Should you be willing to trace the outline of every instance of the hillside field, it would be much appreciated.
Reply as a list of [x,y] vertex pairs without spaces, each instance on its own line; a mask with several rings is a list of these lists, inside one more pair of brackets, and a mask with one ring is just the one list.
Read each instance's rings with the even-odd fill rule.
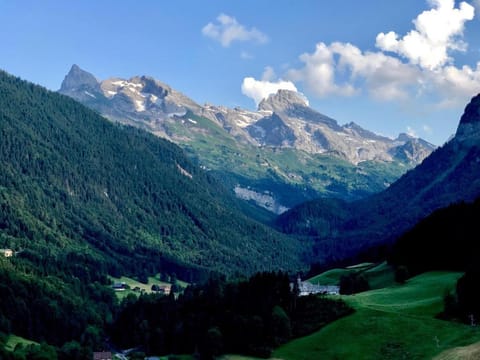
[[347,302],[356,309],[355,313],[329,325],[312,335],[294,340],[278,348],[272,356],[277,359],[430,359],[439,354],[450,349],[469,345],[480,341],[480,330],[462,324],[440,320],[434,317],[442,310],[444,293],[454,288],[456,280],[460,277],[461,273],[443,272],[429,272],[411,279],[404,285],[397,285],[344,297]]
[[338,268],[332,269],[310,278],[306,280],[312,284],[329,285],[339,285],[340,279],[342,275],[347,275],[354,272],[363,274],[368,281],[371,289],[379,289],[394,284],[394,271],[392,267],[385,262],[379,263],[381,264],[364,263],[344,268]]

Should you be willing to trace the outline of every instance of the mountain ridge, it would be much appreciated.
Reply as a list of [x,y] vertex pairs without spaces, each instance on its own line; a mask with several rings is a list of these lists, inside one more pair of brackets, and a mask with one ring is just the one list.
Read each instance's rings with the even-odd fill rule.
[[[79,70],[75,66],[73,79],[67,74],[60,91],[94,109],[113,121],[136,126],[168,139],[183,147],[201,166],[218,174],[233,193],[237,187],[241,187],[257,193],[256,199],[261,199],[263,193],[269,193],[278,205],[271,207],[264,203],[253,200],[257,205],[267,209],[285,209],[319,196],[335,196],[350,200],[381,190],[405,171],[423,160],[435,147],[431,144],[408,138],[391,139],[377,135],[356,125],[349,124],[341,126],[334,120],[310,108],[307,99],[299,93],[281,90],[261,102],[257,111],[206,104],[200,105],[169,86],[150,77],[138,76],[127,79],[112,78],[101,81],[90,91],[79,85],[73,85],[75,78],[82,82],[82,78],[74,74]],[[86,72],[85,77],[90,85],[93,75]],[[94,93],[99,85],[102,93]],[[295,194],[286,198],[285,193]]]
[[[129,97],[131,108],[124,111],[131,116],[136,113],[144,113],[138,115],[137,121],[150,115],[158,117],[156,124],[174,115],[182,116],[188,110],[206,117],[214,123],[230,130],[234,127],[244,129],[254,126],[265,130],[259,122],[270,117],[274,112],[290,130],[289,133],[295,134],[295,141],[289,141],[283,142],[283,133],[270,137],[271,141],[257,136],[249,136],[248,130],[243,134],[243,138],[253,145],[270,146],[278,146],[282,144],[312,153],[323,153],[330,150],[342,155],[346,160],[355,164],[361,161],[379,159],[392,162],[394,151],[388,151],[399,145],[398,142],[407,142],[412,140],[401,136],[394,140],[376,134],[353,123],[341,126],[333,119],[318,112],[310,107],[307,99],[300,93],[289,90],[280,90],[276,93],[270,95],[259,103],[257,113],[237,108],[231,109],[210,105],[202,106],[165,84],[151,77],[145,76],[135,76],[127,80],[118,78],[111,78],[93,83],[94,76],[74,65],[63,81],[59,91],[74,98],[85,99],[85,87],[92,86],[96,89],[100,87],[106,99],[113,100],[120,94]],[[323,137],[327,139],[329,145],[325,147],[315,141],[314,131],[323,133]],[[347,137],[347,141],[356,141],[354,145],[346,144],[340,147],[339,143],[346,141],[337,139],[340,136]],[[235,118],[229,121],[224,115],[224,111],[236,114]],[[422,145],[432,150],[435,146],[423,140]],[[385,143],[382,147],[371,146],[376,140]],[[156,126],[158,133],[162,133],[161,126]],[[160,105],[160,109],[153,109],[156,105]],[[302,122],[304,126],[299,126],[298,122]],[[90,104],[95,106],[95,101]],[[333,133],[339,131],[339,135]]]

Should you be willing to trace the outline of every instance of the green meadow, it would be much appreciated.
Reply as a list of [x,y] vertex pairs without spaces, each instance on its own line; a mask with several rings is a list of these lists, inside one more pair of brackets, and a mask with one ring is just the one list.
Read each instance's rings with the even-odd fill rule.
[[363,274],[368,280],[371,289],[377,289],[389,286],[395,283],[394,278],[394,271],[391,266],[385,262],[378,264],[368,263],[364,263],[344,268],[338,268],[332,269],[306,280],[313,284],[328,285],[338,285],[340,281],[341,276],[354,272]]
[[[341,319],[306,337],[300,338],[283,345],[274,352],[273,358],[288,359],[430,359],[444,352],[446,356],[452,353],[453,348],[468,346],[480,340],[480,329],[457,323],[434,318],[443,309],[443,297],[446,291],[453,289],[461,273],[443,272],[429,272],[413,278],[403,285],[395,285],[350,296],[342,297],[356,310],[354,314]],[[377,279],[386,276],[385,265],[371,269],[377,276],[371,277]],[[335,272],[328,274],[323,274],[324,278],[331,278]],[[453,359],[454,357],[443,357],[441,359]]]
[[19,336],[11,335],[9,335],[5,344],[5,349],[9,351],[14,351],[15,347],[19,344],[20,344],[25,346],[33,344],[38,345],[38,343],[34,341],[23,338]]
[[[171,285],[170,283],[163,281],[159,280],[159,274],[154,276],[148,277],[148,283],[146,284],[125,276],[119,278],[111,277],[109,278],[115,283],[125,283],[130,288],[123,291],[116,291],[115,293],[118,299],[121,300],[130,294],[140,295],[140,292],[136,292],[132,289],[139,288],[141,292],[152,293],[152,285],[156,285],[161,286]],[[188,285],[188,283],[178,280],[177,279],[177,284],[182,288],[186,288]]]

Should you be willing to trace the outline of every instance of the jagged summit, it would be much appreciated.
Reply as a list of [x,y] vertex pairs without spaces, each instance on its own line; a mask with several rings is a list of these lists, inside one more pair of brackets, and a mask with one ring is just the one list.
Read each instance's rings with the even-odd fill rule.
[[99,83],[97,79],[90,73],[81,69],[78,65],[74,64],[71,68],[69,72],[65,77],[61,85],[60,92],[65,93],[74,91],[79,90],[82,88],[94,90],[99,91],[100,89]]
[[[281,89],[261,101],[256,112],[241,109],[210,105],[200,106],[191,99],[160,81],[148,76],[136,76],[129,79],[110,78],[100,82],[92,75],[74,64],[62,84],[60,91],[92,107],[112,120],[148,128],[156,134],[177,142],[198,136],[190,134],[186,137],[171,130],[172,125],[177,117],[185,117],[188,112],[204,117],[221,127],[238,141],[256,146],[291,148],[313,154],[329,153],[333,156],[339,156],[354,164],[371,160],[388,161],[408,159],[408,164],[417,164],[436,147],[423,141],[408,149],[409,157],[404,156],[405,149],[401,147],[413,139],[404,133],[394,140],[371,132],[352,122],[341,127],[337,121],[311,108],[307,99],[301,92]],[[182,120],[196,125],[188,117]]]
[[73,65],[63,81],[59,92],[69,96],[95,109],[111,120],[132,125],[151,128],[157,135],[168,137],[164,130],[155,128],[155,123],[165,121],[172,116],[184,116],[188,110],[199,111],[201,107],[189,98],[165,84],[149,76],[136,76],[126,79],[114,77],[99,81],[90,73],[81,69],[78,65]]
[[461,118],[456,134],[454,138],[457,142],[461,142],[467,144],[478,141],[480,138],[480,93],[474,97],[466,107],[464,113]]
[[258,111],[267,111],[280,112],[290,108],[296,105],[306,107],[310,106],[309,105],[308,99],[302,94],[298,92],[284,89],[280,89],[274,94],[269,95],[269,96],[261,101],[258,106]]

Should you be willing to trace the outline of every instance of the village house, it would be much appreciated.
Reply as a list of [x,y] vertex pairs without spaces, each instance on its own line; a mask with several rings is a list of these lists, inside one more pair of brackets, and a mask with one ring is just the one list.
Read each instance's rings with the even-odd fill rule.
[[0,249],[0,254],[4,256],[5,257],[12,257],[14,255],[14,251],[11,249]]
[[151,286],[152,291],[167,295],[169,295],[171,291],[171,285],[159,285],[155,284]]
[[125,291],[127,287],[125,282],[121,282],[119,283],[114,283],[112,286],[112,287],[114,290],[115,291]]
[[171,291],[171,285],[162,285],[157,288],[159,288],[159,292],[160,292],[166,295],[169,295]]

